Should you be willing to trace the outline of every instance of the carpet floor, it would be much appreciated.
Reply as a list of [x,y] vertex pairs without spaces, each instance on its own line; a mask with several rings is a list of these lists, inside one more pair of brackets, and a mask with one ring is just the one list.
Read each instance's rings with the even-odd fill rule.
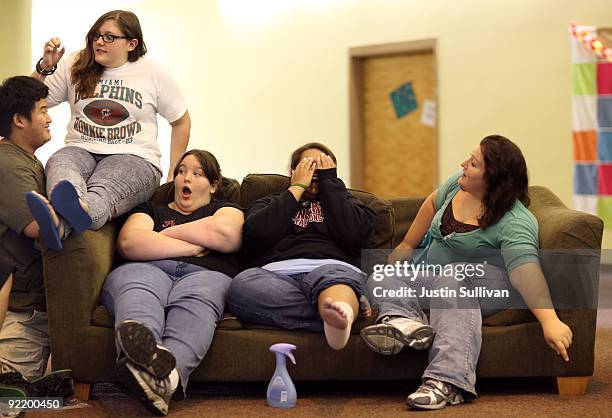
[[[267,383],[253,384],[196,384],[189,388],[188,397],[185,401],[170,403],[170,417],[251,417],[277,416],[306,417],[392,417],[420,413],[407,410],[404,401],[406,395],[418,387],[419,381],[404,382],[297,384],[298,404],[296,408],[288,410],[273,409],[266,406],[265,397]],[[555,382],[551,379],[481,379],[478,383],[479,398],[473,403],[459,405],[432,412],[420,412],[421,415],[447,417],[453,416],[490,417],[518,416],[523,417],[612,417],[612,307],[612,270],[602,269],[600,280],[600,305],[606,309],[599,309],[596,342],[595,371],[585,395],[562,397],[556,394]],[[28,412],[27,417],[128,417],[151,416],[143,406],[120,386],[112,384],[97,384],[93,387],[91,399],[60,411]]]

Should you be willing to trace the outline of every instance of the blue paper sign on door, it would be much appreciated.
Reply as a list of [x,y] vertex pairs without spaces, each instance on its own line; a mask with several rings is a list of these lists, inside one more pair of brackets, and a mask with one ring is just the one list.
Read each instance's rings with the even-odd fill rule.
[[413,111],[417,109],[417,103],[415,95],[412,86],[412,84],[408,82],[401,85],[401,86],[390,93],[390,96],[397,119],[400,118]]

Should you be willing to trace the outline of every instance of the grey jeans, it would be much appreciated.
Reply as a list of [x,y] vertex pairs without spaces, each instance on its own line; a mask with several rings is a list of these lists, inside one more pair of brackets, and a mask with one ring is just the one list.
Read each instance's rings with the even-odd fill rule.
[[152,164],[140,157],[128,154],[114,154],[108,155],[92,154],[82,148],[73,146],[67,146],[54,153],[48,160],[45,168],[47,180],[47,191],[49,195],[57,183],[62,180],[68,180],[75,186],[80,198],[86,202],[90,209],[89,213],[93,221],[91,229],[97,230],[110,220],[126,213],[139,204],[149,200],[159,185],[161,174]]
[[[482,342],[481,328],[482,318],[493,314],[507,307],[502,305],[515,305],[519,294],[513,289],[505,271],[492,265],[486,265],[483,277],[467,277],[460,281],[454,277],[417,275],[413,281],[407,278],[387,277],[379,281],[369,278],[367,283],[368,297],[373,306],[379,310],[377,322],[387,316],[400,316],[409,318],[425,324],[429,323],[435,331],[435,338],[429,350],[429,363],[422,376],[450,383],[466,391],[468,395],[475,396],[476,370]],[[469,294],[462,296],[461,287],[465,289],[485,288],[489,290],[507,291],[510,297],[503,299],[488,298]],[[388,297],[382,295],[383,290],[397,290],[400,289],[414,289],[415,296]],[[421,296],[422,292],[438,291],[438,297],[433,293]],[[429,322],[423,310],[429,310],[430,314]],[[466,263],[455,263],[448,266],[466,265]],[[452,291],[456,291],[457,297],[452,297]]]

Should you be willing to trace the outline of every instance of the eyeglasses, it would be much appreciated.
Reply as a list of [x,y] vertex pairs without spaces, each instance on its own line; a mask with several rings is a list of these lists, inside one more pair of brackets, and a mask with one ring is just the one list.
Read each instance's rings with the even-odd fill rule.
[[117,38],[122,39],[130,39],[128,38],[129,37],[110,34],[101,34],[98,32],[94,32],[93,36],[92,38],[94,42],[101,38],[102,36],[103,41],[106,43],[113,43]]

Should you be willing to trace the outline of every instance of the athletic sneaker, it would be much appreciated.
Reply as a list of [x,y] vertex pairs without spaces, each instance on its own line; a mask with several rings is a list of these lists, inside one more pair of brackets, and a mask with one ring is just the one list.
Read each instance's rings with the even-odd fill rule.
[[164,347],[158,344],[152,331],[144,325],[137,321],[130,320],[126,320],[119,325],[116,331],[116,339],[121,350],[130,361],[145,370],[159,379],[166,378],[176,366],[176,361],[172,353]]
[[142,402],[149,410],[158,415],[165,416],[168,412],[169,402],[173,392],[171,388],[170,377],[160,379],[145,370],[134,364],[124,357],[117,362],[117,367],[125,384],[131,391],[137,395]]
[[4,385],[17,387],[25,391],[28,397],[60,397],[64,398],[73,395],[74,389],[73,380],[71,374],[71,370],[67,369],[55,371],[46,375],[30,381],[25,380],[20,373],[14,372],[4,373],[0,374],[0,385]]
[[409,395],[406,400],[409,407],[414,409],[429,410],[434,410],[441,409],[449,405],[456,405],[464,402],[462,391],[457,387],[452,384],[429,378],[425,378],[423,383],[416,392]]
[[430,346],[434,336],[434,332],[432,327],[412,319],[398,316],[393,317],[384,317],[380,323],[363,328],[360,333],[362,338],[368,347],[379,354],[388,355],[393,355],[398,353],[406,346],[416,349],[425,349]]

